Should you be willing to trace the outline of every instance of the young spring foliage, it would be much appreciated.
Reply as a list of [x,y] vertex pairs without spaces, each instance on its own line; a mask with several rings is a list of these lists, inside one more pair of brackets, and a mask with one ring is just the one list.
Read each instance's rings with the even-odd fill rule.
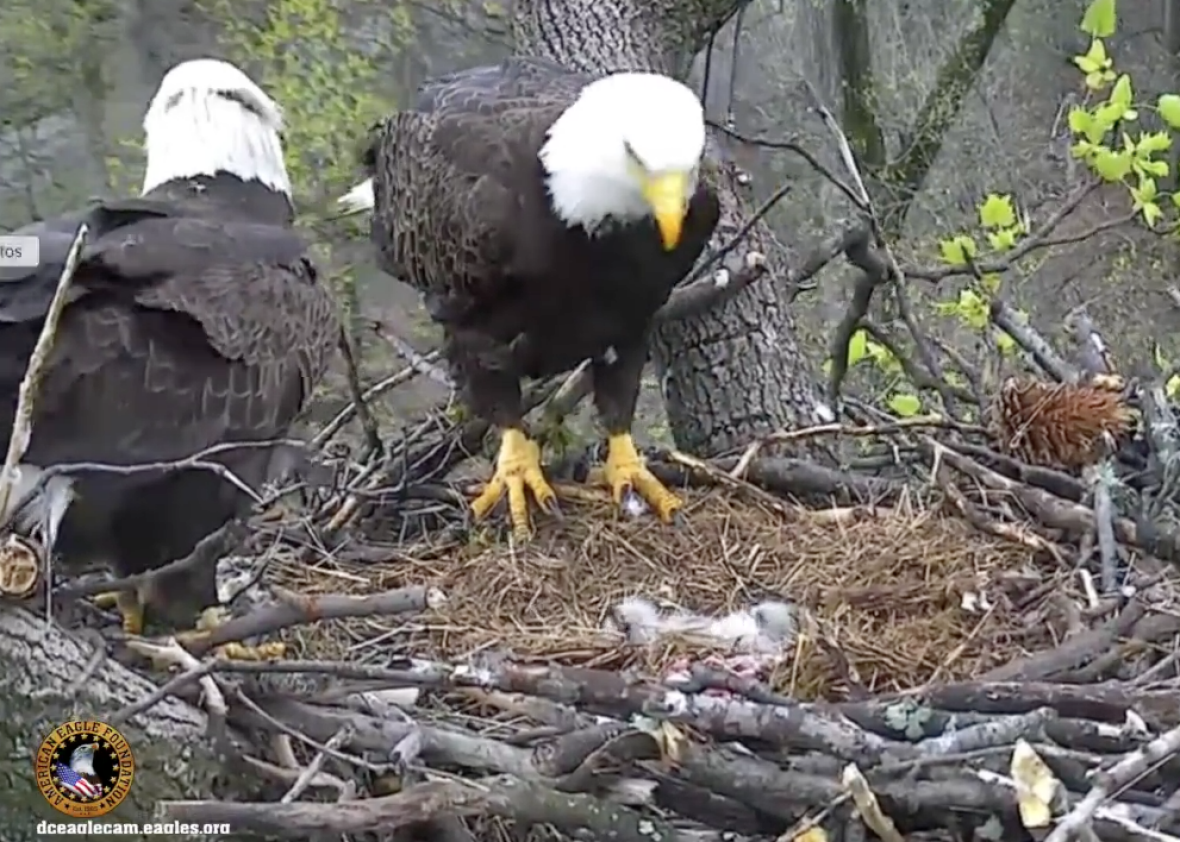
[[[1175,235],[1180,223],[1180,192],[1164,193],[1158,181],[1171,175],[1168,157],[1180,127],[1180,94],[1159,95],[1154,104],[1137,102],[1131,76],[1118,71],[1103,39],[1113,34],[1117,27],[1115,0],[1093,0],[1083,19],[1082,29],[1091,36],[1091,45],[1085,54],[1074,57],[1073,62],[1084,75],[1085,101],[1073,107],[1069,114],[1069,124],[1073,138],[1072,155],[1085,163],[1094,174],[1105,182],[1125,185],[1135,209],[1149,228]],[[1153,126],[1143,127],[1140,115],[1148,115]]]
[[[1180,232],[1180,192],[1166,192],[1159,182],[1171,176],[1169,158],[1180,124],[1180,94],[1163,94],[1153,104],[1137,101],[1131,76],[1119,72],[1104,40],[1112,36],[1117,30],[1117,0],[1091,0],[1079,27],[1091,38],[1087,51],[1071,59],[1082,75],[1083,101],[1069,111],[1068,122],[1072,137],[1071,156],[1082,162],[1097,180],[1124,186],[1139,217],[1149,229],[1172,236]],[[975,282],[960,294],[957,301],[939,304],[937,309],[973,329],[991,331],[1001,354],[1013,351],[1013,339],[989,325],[990,298],[999,292],[1002,282],[1001,274],[985,272],[980,267],[1003,262],[1029,232],[1027,223],[1017,212],[1010,196],[991,194],[979,205],[979,223],[988,243],[984,250],[970,233],[958,233],[939,242],[940,258],[950,266],[968,268]],[[1180,393],[1180,377],[1168,387]]]

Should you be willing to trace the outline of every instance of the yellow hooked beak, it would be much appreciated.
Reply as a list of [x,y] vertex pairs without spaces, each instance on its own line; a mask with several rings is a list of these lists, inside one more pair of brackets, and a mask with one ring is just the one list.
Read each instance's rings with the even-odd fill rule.
[[673,250],[679,243],[683,223],[687,210],[686,192],[688,181],[688,172],[664,172],[646,177],[643,186],[643,194],[652,209],[666,250]]

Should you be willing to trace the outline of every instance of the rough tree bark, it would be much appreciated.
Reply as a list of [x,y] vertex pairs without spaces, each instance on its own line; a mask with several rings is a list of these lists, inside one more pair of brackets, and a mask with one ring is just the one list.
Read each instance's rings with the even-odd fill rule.
[[[73,719],[103,720],[125,706],[141,700],[156,688],[151,683],[108,658],[89,677],[78,683],[93,655],[87,644],[55,624],[51,626],[21,608],[5,606],[0,612],[0,779],[5,784],[0,797],[0,838],[8,842],[36,841],[38,821],[69,822],[68,818],[54,811],[37,790],[32,759],[40,743],[53,728]],[[224,767],[212,755],[203,713],[171,698],[117,726],[131,745],[137,765],[130,795],[107,819],[113,822],[142,823],[151,820],[157,801],[207,796],[217,775],[224,775]],[[138,839],[135,835],[109,838]]]
[[[767,228],[756,224],[742,248],[766,254],[772,271],[766,277],[707,313],[661,327],[653,344],[653,359],[659,372],[672,434],[678,448],[708,456],[748,443],[752,438],[775,430],[814,423],[817,395],[811,371],[799,351],[782,277],[788,267],[782,254],[777,254]],[[514,5],[514,47],[518,52],[549,57],[575,69],[597,73],[614,70],[654,70],[685,78],[695,56],[743,3],[738,0],[518,0]],[[749,209],[737,190],[735,174],[722,166],[718,180],[724,213],[713,246],[731,238],[749,219]]]

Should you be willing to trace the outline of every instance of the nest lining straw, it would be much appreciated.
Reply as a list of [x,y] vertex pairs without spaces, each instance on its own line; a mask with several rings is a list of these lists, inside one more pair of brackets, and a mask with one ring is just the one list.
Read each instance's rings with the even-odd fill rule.
[[[617,601],[632,594],[712,615],[743,608],[771,595],[801,604],[801,630],[791,655],[774,676],[775,688],[802,698],[841,698],[854,685],[871,692],[911,689],[930,681],[971,677],[1049,643],[1035,605],[1026,605],[1030,584],[1061,575],[1026,547],[981,534],[954,516],[914,503],[891,509],[826,511],[790,507],[788,516],[750,502],[731,491],[690,492],[682,528],[663,527],[649,517],[623,521],[606,502],[568,505],[563,520],[539,519],[537,535],[526,548],[511,548],[502,540],[476,541],[444,553],[391,554],[389,561],[324,569],[279,567],[284,584],[308,592],[373,591],[410,585],[441,587],[450,600],[442,611],[396,625],[379,618],[322,623],[300,642],[318,657],[362,658],[384,652],[457,661],[493,649],[515,658],[611,668],[637,664],[658,673],[684,650],[674,643],[635,650],[601,628]],[[973,612],[963,608],[964,594],[986,594],[991,607]]]

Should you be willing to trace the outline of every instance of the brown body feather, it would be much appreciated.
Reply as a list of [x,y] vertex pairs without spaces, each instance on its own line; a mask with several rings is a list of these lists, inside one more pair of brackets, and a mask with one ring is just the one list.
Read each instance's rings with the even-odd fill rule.
[[568,227],[552,212],[538,155],[550,127],[591,79],[542,60],[515,57],[500,65],[461,72],[426,83],[414,110],[397,113],[376,130],[368,161],[374,177],[373,235],[382,269],[420,289],[432,318],[445,329],[445,352],[468,404],[479,415],[500,426],[518,424],[521,415],[519,378],[546,376],[571,369],[587,359],[615,356],[618,364],[595,368],[596,401],[609,432],[629,429],[653,316],[704,251],[719,218],[719,204],[713,190],[703,183],[691,201],[680,244],[672,251],[663,250],[654,221],[647,219],[590,236],[580,227]]
[[[149,198],[101,204],[87,212],[25,229],[42,235],[44,265],[33,275],[0,282],[0,437],[9,435],[19,386],[74,227],[83,217],[93,226],[40,390],[26,462],[42,466],[81,461],[127,464],[177,460],[224,442],[263,441],[285,436],[325,370],[340,333],[335,306],[292,227],[286,198],[230,176],[166,186]],[[107,561],[122,575],[151,569],[188,554],[199,540],[248,508],[251,500],[206,469],[160,474],[87,474],[78,479],[78,498],[63,521],[58,549],[65,561]],[[255,488],[272,476],[275,454],[271,449],[253,448],[229,452],[216,458]],[[171,590],[181,612],[214,601],[212,571],[201,571],[197,581],[177,582]]]

